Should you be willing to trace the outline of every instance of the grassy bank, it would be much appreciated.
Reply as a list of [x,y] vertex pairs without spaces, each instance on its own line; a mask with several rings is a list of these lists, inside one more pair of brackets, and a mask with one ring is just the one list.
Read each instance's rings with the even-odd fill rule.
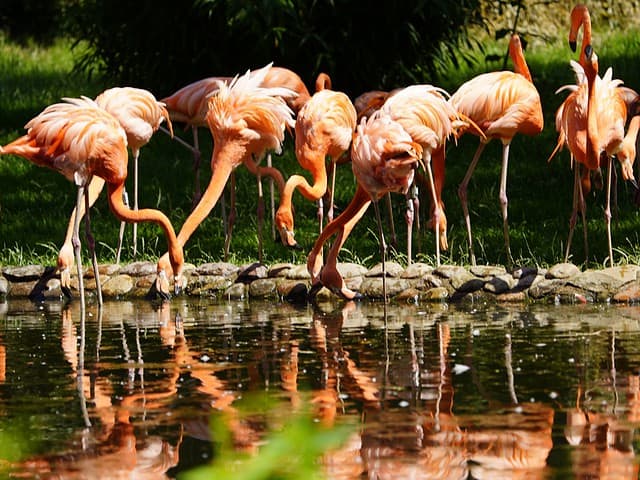
[[[521,264],[549,265],[563,259],[571,202],[573,176],[565,150],[549,164],[547,159],[555,145],[554,113],[565,96],[553,94],[559,86],[574,81],[567,61],[577,56],[569,51],[564,37],[530,48],[525,54],[541,96],[546,120],[543,133],[535,138],[516,137],[512,144],[508,188],[512,252]],[[29,164],[20,158],[4,156],[0,161],[0,264],[54,263],[75,199],[75,187],[58,174]],[[68,42],[62,41],[50,48],[20,47],[0,39],[0,143],[4,144],[23,133],[23,125],[46,106],[65,96],[93,96],[108,86],[70,73],[74,58]],[[160,132],[141,152],[141,206],[158,208],[167,213],[178,230],[190,211],[193,182],[190,153]],[[468,190],[478,262],[501,264],[505,262],[498,196],[501,144],[493,141],[486,149]],[[445,199],[450,247],[442,261],[461,265],[468,262],[464,224],[456,191],[478,143],[471,135],[448,147]],[[640,56],[640,36],[636,29],[624,32],[593,33],[602,71],[612,65],[616,76],[632,88],[640,89],[637,61]],[[231,262],[248,262],[257,259],[256,202],[257,194],[256,179],[241,168],[237,172],[237,222],[231,247]],[[616,263],[639,261],[638,211],[631,203],[632,189],[618,182],[618,211],[613,230]],[[282,261],[303,262],[316,236],[315,206],[295,194],[297,240],[306,248],[298,252],[286,249],[270,238],[271,226],[267,221],[264,262]],[[221,210],[218,205],[186,246],[186,259],[194,263],[222,260],[224,238]],[[102,197],[92,211],[93,230],[98,244],[98,256],[103,263],[113,261],[119,225]],[[370,264],[378,260],[375,220],[372,211],[357,227],[340,258]],[[603,215],[604,193],[596,190],[588,200],[588,226],[592,267],[602,264],[607,254]],[[481,61],[485,54],[503,55],[507,45],[504,41],[489,45],[473,67],[451,68],[433,82],[451,91],[474,74],[502,68],[502,61]],[[434,233],[424,231],[429,200],[422,189],[422,231],[414,241],[418,259],[433,263]],[[141,225],[142,259],[154,259],[165,250],[164,237],[154,225]],[[344,209],[354,190],[354,181],[349,166],[341,166],[337,174],[336,205]],[[394,217],[399,236],[397,259],[402,262],[406,243],[403,216],[404,198],[394,196]],[[273,160],[286,176],[301,171],[292,152],[292,140],[287,138],[284,155]],[[580,223],[574,240],[573,257],[576,264],[584,261]],[[201,134],[205,159],[212,149],[206,131]],[[203,166],[203,188],[211,175],[208,165]],[[176,133],[189,140],[190,134],[176,125]],[[125,252],[124,261],[132,260],[130,250]],[[171,92],[153,92],[159,97]]]

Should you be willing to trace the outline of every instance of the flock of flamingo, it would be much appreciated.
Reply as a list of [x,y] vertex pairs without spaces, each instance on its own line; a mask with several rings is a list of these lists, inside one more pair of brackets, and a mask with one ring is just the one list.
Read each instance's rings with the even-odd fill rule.
[[[284,245],[295,246],[293,196],[297,189],[307,200],[318,201],[320,232],[308,257],[307,267],[311,277],[311,296],[323,286],[345,299],[357,299],[360,293],[348,289],[337,268],[338,253],[351,232],[372,202],[378,219],[381,254],[384,263],[385,244],[377,201],[393,191],[407,195],[408,258],[411,262],[411,233],[414,211],[411,189],[419,179],[427,185],[431,198],[430,223],[436,234],[436,262],[440,264],[440,252],[447,249],[447,223],[442,198],[446,141],[469,131],[481,141],[458,190],[465,220],[471,260],[475,264],[472,232],[467,200],[467,187],[486,143],[495,138],[503,143],[502,165],[499,194],[506,252],[512,263],[509,243],[507,177],[510,143],[516,134],[537,135],[544,128],[541,102],[524,57],[519,37],[514,34],[508,46],[515,70],[484,73],[464,83],[451,95],[434,85],[414,85],[390,91],[368,91],[353,101],[344,93],[332,90],[330,77],[322,72],[316,80],[315,93],[310,94],[300,76],[288,69],[269,65],[236,77],[210,77],[188,85],[160,101],[146,90],[129,87],[108,89],[96,98],[69,98],[49,106],[26,124],[27,134],[0,148],[0,153],[17,155],[62,173],[78,187],[77,200],[58,261],[63,291],[70,292],[70,272],[75,260],[79,282],[79,294],[84,306],[79,233],[80,217],[85,216],[87,242],[93,259],[99,303],[102,299],[95,253],[88,212],[106,183],[111,211],[123,222],[156,222],[166,235],[169,250],[158,260],[156,290],[168,299],[172,287],[176,294],[185,286],[183,246],[216,204],[237,167],[243,163],[257,178],[261,193],[261,176],[272,178],[280,194],[274,222]],[[566,253],[568,257],[578,211],[585,217],[585,195],[604,166],[607,170],[605,214],[610,262],[612,258],[610,198],[614,154],[621,163],[623,178],[635,184],[632,166],[635,156],[635,143],[640,123],[638,94],[612,78],[611,68],[599,77],[598,59],[591,41],[591,23],[587,6],[576,4],[571,13],[570,47],[575,51],[578,32],[583,28],[579,62],[570,61],[576,75],[576,84],[560,88],[571,91],[556,113],[557,146],[551,156],[566,146],[570,153],[575,174],[573,207]],[[137,163],[139,151],[165,121],[173,137],[172,122],[185,123],[193,130],[193,145],[174,137],[191,150],[196,174],[194,208],[177,234],[167,216],[156,209],[137,209]],[[357,185],[352,201],[337,218],[333,219],[333,201],[330,197],[325,227],[322,197],[333,192],[336,165],[350,158]],[[286,179],[271,163],[270,151],[281,152],[286,131],[293,132],[297,161],[312,176],[312,183],[298,173]],[[199,191],[200,153],[197,130],[207,126],[213,138],[212,176],[204,194]],[[134,201],[131,209],[124,189],[128,160],[127,146],[134,156]],[[325,259],[322,247],[334,234],[336,238]],[[121,227],[118,255],[122,244]],[[260,165],[266,155],[267,166]]]

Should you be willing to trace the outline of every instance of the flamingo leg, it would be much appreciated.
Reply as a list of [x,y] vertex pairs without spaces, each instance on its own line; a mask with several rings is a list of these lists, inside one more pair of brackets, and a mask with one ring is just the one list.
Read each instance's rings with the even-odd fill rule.
[[[359,185],[351,202],[339,216],[328,224],[316,240],[307,260],[307,268],[311,276],[312,286],[308,296],[313,297],[323,285],[342,297],[348,299],[359,299],[361,295],[346,288],[343,280],[337,269],[337,257],[341,248],[351,231],[366,211],[372,199]],[[323,268],[323,258],[322,251],[324,243],[335,233],[337,236],[328,254],[326,263]]]
[[335,184],[337,165],[335,161],[331,161],[331,188],[329,192],[329,207],[327,213],[327,217],[328,223],[332,221],[334,217],[334,198]]
[[577,220],[577,215],[579,198],[580,178],[579,165],[576,164],[574,168],[574,180],[573,193],[572,210],[569,222],[569,232],[567,240],[564,262],[568,262],[572,241],[574,231]]
[[[74,260],[73,253],[74,246],[72,241],[74,232],[75,221],[76,215],[80,220],[84,215],[85,211],[84,206],[84,202],[82,202],[79,210],[75,207],[72,213],[70,219],[63,244],[60,250],[57,263],[60,270],[61,280],[61,290],[66,297],[71,298],[70,283],[70,269],[73,265]],[[87,188],[90,206],[94,204],[105,185],[105,181],[101,177],[93,176]]]
[[95,240],[91,232],[90,223],[90,198],[85,192],[84,196],[85,212],[85,235],[87,239],[87,243],[91,254],[94,277],[96,284],[96,289],[98,301],[98,305],[102,308],[103,301],[97,256],[95,249]]
[[378,201],[376,199],[373,203],[375,213],[378,225],[379,233],[379,237],[380,249],[382,265],[382,279],[383,301],[386,306],[387,301],[386,278],[386,247],[380,212],[379,211]]
[[[411,192],[413,187],[411,187],[406,197],[406,204],[405,219],[407,227],[407,262],[410,266],[412,262],[412,248],[413,230],[414,216],[415,218],[414,204],[411,198],[412,192]],[[386,195],[389,199],[390,194]]]
[[[272,237],[275,242],[277,240],[275,222],[275,209],[274,186],[274,179],[270,176],[269,181],[270,199],[271,219],[271,223]],[[272,160],[271,153],[267,153],[267,167],[272,169]]]
[[487,144],[481,141],[478,147],[463,179],[458,189],[458,196],[460,200],[464,215],[467,232],[467,236],[470,254],[472,265],[476,266],[476,259],[473,247],[473,242],[471,230],[471,225],[468,204],[467,190],[469,182],[476,167],[481,154]]
[[230,251],[230,245],[232,237],[236,216],[236,199],[235,194],[236,184],[236,180],[234,172],[232,172],[229,179],[230,201],[230,206],[228,219],[225,223],[226,227],[224,249],[224,260],[227,262]]
[[[74,250],[78,279],[79,297],[80,295],[81,314],[84,315],[86,308],[84,290],[83,272],[81,258],[81,245],[79,235],[79,229],[80,215],[77,214],[74,219],[74,226],[73,230],[72,243]],[[76,205],[76,212],[80,212],[80,209],[83,204],[83,200],[85,188],[82,184],[78,186]]]
[[197,205],[201,198],[200,174],[201,154],[199,147],[198,127],[192,124],[193,144],[193,157],[194,185],[194,195],[192,203],[194,207]]
[[257,206],[257,213],[258,247],[258,259],[261,264],[263,260],[263,235],[264,213],[265,208],[261,176],[259,170],[256,177],[257,179],[258,199]]
[[[139,176],[139,164],[138,166],[139,151],[134,152],[134,191],[133,210],[136,211],[138,210],[138,198]],[[133,256],[135,258],[137,254],[137,223],[133,223],[132,230]]]
[[433,220],[435,226],[436,264],[439,267],[441,263],[440,256],[441,251],[440,246],[440,218],[441,214],[439,201],[435,186],[434,177],[431,162],[431,154],[426,154],[424,158],[429,186],[431,194],[431,200],[434,207]]
[[585,255],[585,262],[589,262],[588,232],[587,226],[586,211],[586,201],[584,196],[584,192],[582,182],[578,181],[578,189],[581,214],[583,225],[583,239]]
[[390,244],[393,248],[397,249],[397,236],[393,216],[393,210],[391,198],[391,194],[389,192],[386,196],[386,204],[388,212],[389,217],[388,218],[389,222],[390,234]]
[[605,219],[607,230],[608,251],[609,257],[609,262],[611,267],[614,267],[613,260],[612,242],[611,227],[611,195],[612,173],[613,164],[611,156],[607,156],[607,189],[606,198]]
[[503,221],[503,231],[507,256],[507,261],[509,265],[513,265],[513,259],[510,248],[508,218],[508,199],[506,190],[507,184],[507,178],[510,143],[503,143],[503,154],[501,174],[499,198]]
[[[116,258],[115,260],[116,264],[120,264],[123,243],[124,235],[126,224],[127,222],[121,221],[118,238],[118,246],[116,252]],[[125,189],[123,192],[123,201],[126,206],[129,207],[128,195]]]

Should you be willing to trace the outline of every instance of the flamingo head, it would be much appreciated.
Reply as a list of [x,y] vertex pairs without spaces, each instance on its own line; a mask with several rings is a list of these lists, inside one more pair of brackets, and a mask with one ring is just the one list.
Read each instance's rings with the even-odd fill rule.
[[57,269],[60,275],[61,291],[66,297],[71,298],[71,290],[70,273],[71,269],[74,265],[74,253],[72,243],[65,243],[62,247],[59,253],[57,263]]
[[183,260],[178,256],[165,253],[159,260],[157,264],[157,275],[154,286],[157,293],[164,300],[171,299],[170,278],[173,277],[173,294],[178,295],[183,291],[186,286],[186,279],[183,274]]
[[276,213],[275,218],[275,223],[279,233],[282,242],[285,246],[296,249],[301,248],[295,239],[294,222],[292,211],[284,206],[281,206]]

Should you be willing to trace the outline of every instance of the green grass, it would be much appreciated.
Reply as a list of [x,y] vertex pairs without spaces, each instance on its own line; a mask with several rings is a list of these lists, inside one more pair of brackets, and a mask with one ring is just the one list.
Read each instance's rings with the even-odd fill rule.
[[[548,265],[563,260],[571,203],[573,177],[565,150],[550,163],[546,163],[556,141],[553,117],[564,96],[553,94],[559,86],[573,81],[568,59],[577,57],[567,48],[565,38],[530,48],[525,54],[541,96],[545,118],[545,130],[537,137],[516,136],[511,147],[508,188],[512,252],[517,262],[528,265]],[[54,263],[75,201],[75,187],[57,173],[31,165],[18,157],[4,156],[0,160],[0,264]],[[23,133],[23,125],[46,106],[65,96],[93,96],[108,86],[71,73],[75,53],[63,39],[49,48],[17,46],[0,37],[0,143],[5,144]],[[141,206],[162,209],[179,229],[190,211],[193,182],[190,153],[160,132],[141,150]],[[506,263],[498,198],[501,145],[494,141],[486,148],[468,190],[478,263],[501,264]],[[444,194],[450,249],[443,256],[443,262],[465,265],[469,260],[463,218],[456,191],[477,145],[477,138],[468,135],[447,149],[447,181]],[[256,202],[257,190],[255,178],[242,167],[237,170],[237,205],[238,217],[231,246],[231,260],[238,264],[257,260]],[[613,65],[615,77],[622,78],[629,87],[640,89],[637,66],[640,55],[640,34],[631,28],[624,33],[594,34],[601,70]],[[285,261],[303,264],[316,236],[315,205],[295,193],[296,237],[304,248],[301,252],[288,250],[270,237],[270,221],[265,226],[264,263]],[[640,255],[638,232],[638,211],[631,203],[631,188],[618,182],[618,214],[612,229],[616,263],[638,262]],[[221,208],[217,205],[186,245],[186,261],[193,263],[222,260],[224,240]],[[372,210],[357,226],[339,258],[371,265],[379,260],[375,222]],[[119,225],[101,197],[92,211],[92,223],[101,263],[113,261]],[[596,191],[588,200],[588,224],[591,266],[602,266],[607,252],[603,216],[603,192]],[[502,61],[483,61],[484,54],[502,54],[506,48],[504,41],[488,45],[473,67],[449,68],[434,82],[452,93],[462,82],[476,74],[502,68]],[[434,263],[434,234],[424,230],[429,203],[424,187],[421,193],[421,231],[413,241],[418,260]],[[141,225],[138,231],[142,246],[138,259],[155,260],[166,248],[164,237],[155,225]],[[347,205],[356,186],[349,165],[338,167],[335,204],[341,209]],[[404,197],[394,196],[394,219],[399,238],[396,260],[405,261]],[[284,155],[273,160],[286,176],[301,171],[292,152],[292,139],[287,137]],[[573,243],[573,260],[580,265],[584,260],[580,222]],[[204,159],[212,152],[208,133],[200,132]],[[203,189],[208,181],[210,168],[205,164],[202,175]],[[175,125],[176,133],[189,140],[191,134]],[[132,260],[129,249],[122,258]],[[154,92],[159,98],[171,92]]]

